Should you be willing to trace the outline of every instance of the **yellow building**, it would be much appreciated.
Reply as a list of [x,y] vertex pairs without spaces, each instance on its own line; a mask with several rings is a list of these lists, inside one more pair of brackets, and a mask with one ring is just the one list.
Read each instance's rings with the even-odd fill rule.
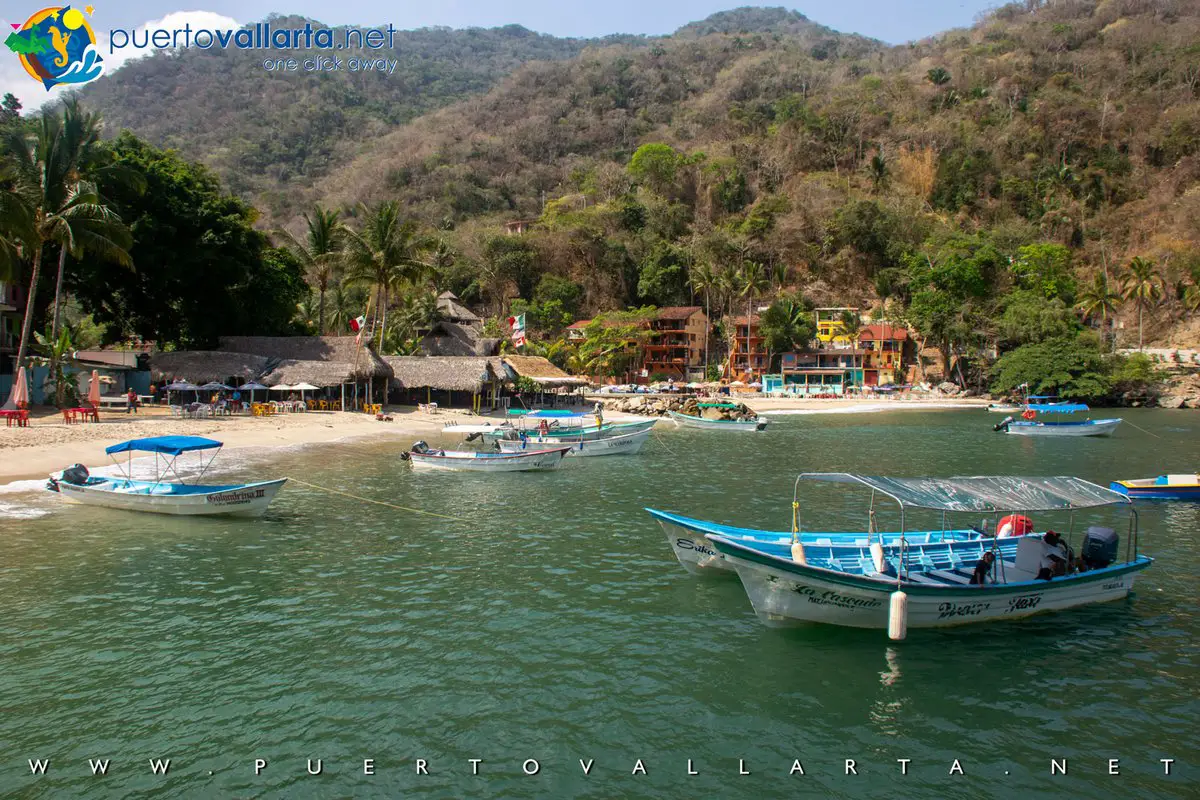
[[816,325],[817,331],[816,337],[823,347],[846,348],[853,348],[855,344],[855,337],[847,332],[842,315],[848,312],[858,318],[858,308],[820,308],[815,310]]

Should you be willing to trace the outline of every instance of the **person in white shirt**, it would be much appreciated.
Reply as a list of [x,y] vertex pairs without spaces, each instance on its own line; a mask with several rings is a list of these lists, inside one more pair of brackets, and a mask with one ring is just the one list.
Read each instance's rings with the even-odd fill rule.
[[1065,575],[1068,561],[1067,549],[1060,536],[1057,532],[1050,530],[1043,536],[1042,543],[1043,548],[1038,573],[1035,579],[1048,580],[1057,575]]

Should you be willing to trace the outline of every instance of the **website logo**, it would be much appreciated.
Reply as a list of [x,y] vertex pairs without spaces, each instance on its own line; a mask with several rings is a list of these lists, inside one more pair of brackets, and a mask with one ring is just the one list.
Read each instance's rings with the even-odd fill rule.
[[35,13],[22,25],[12,25],[13,30],[5,41],[5,46],[18,55],[23,66],[31,77],[44,85],[47,91],[60,84],[83,84],[98,78],[103,72],[102,60],[97,49],[95,33],[86,18],[94,13],[94,8],[89,4],[82,12],[70,6],[54,6],[45,8]]

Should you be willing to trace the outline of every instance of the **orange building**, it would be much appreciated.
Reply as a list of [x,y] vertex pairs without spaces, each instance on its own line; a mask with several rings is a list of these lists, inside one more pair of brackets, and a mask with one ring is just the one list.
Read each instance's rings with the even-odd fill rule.
[[878,386],[898,383],[903,380],[904,351],[906,344],[909,340],[908,331],[903,327],[885,323],[878,323],[864,326],[858,334],[858,346],[863,355],[863,384],[867,386]]
[[759,377],[766,372],[769,367],[765,341],[759,328],[760,319],[758,315],[752,315],[748,318],[743,316],[733,318],[734,336],[727,364],[726,377],[732,380],[744,376]]
[[708,319],[702,308],[697,306],[661,308],[649,324],[653,336],[642,347],[642,369],[646,371],[648,376],[661,375],[684,381],[688,380],[688,371],[703,370],[705,357],[705,337],[708,326]]

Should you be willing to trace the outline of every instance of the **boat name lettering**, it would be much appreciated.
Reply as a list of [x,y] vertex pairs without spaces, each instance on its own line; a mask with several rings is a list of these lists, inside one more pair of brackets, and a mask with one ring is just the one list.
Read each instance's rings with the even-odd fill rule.
[[963,616],[977,616],[990,607],[990,602],[963,603],[943,602],[938,607],[939,614],[937,618],[942,619]]
[[1027,595],[1011,598],[1008,607],[1004,613],[1010,613],[1016,611],[1036,609],[1042,598],[1040,594],[1035,595]]
[[874,598],[865,598],[843,595],[830,590],[819,593],[811,587],[796,585],[792,588],[796,593],[806,596],[810,603],[821,605],[829,605],[847,608],[874,608],[882,606],[882,600]]
[[1108,590],[1124,588],[1125,584],[1123,579],[1114,581],[1103,584],[1101,588],[1103,590]]
[[265,488],[252,489],[254,490],[229,492],[220,494],[210,495],[207,498],[207,502],[211,504],[224,505],[248,503],[256,499],[262,498],[265,494]]
[[685,550],[693,550],[707,555],[716,556],[717,554],[714,550],[696,543],[691,540],[681,537],[676,540],[676,546]]

